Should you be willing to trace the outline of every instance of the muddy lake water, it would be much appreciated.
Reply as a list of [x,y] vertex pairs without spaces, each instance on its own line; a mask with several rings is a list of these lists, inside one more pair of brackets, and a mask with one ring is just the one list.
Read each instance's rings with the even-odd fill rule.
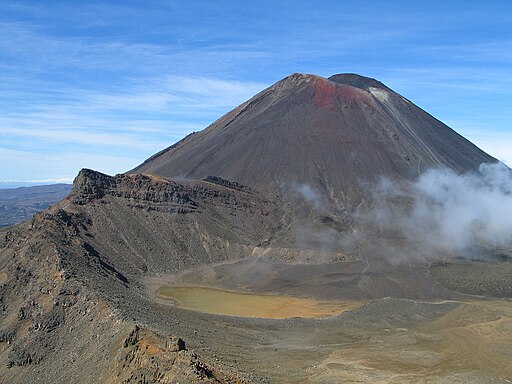
[[229,291],[211,288],[192,286],[162,286],[156,292],[156,296],[160,299],[169,300],[177,307],[212,314],[243,317],[281,319],[294,317],[309,318],[323,318],[338,314],[356,308],[362,304],[350,301],[322,301],[306,298],[282,295],[276,295]]

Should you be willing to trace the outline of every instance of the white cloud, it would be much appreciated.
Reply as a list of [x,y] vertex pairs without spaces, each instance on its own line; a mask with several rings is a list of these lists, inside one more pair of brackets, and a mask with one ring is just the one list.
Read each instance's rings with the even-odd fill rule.
[[69,183],[73,182],[73,178],[50,178],[46,179],[43,179],[27,180],[27,182],[34,183]]
[[184,110],[191,111],[207,111],[211,113],[233,107],[241,103],[266,87],[268,84],[253,82],[247,82],[204,77],[163,75],[159,77],[139,79],[121,92],[101,93],[88,92],[81,97],[87,101],[86,109],[111,110],[134,110],[144,112],[160,112],[168,114],[182,114]]
[[357,232],[347,238],[347,242],[354,241],[361,246],[365,246],[361,241],[373,244],[374,250],[394,262],[409,262],[413,260],[437,260],[446,256],[485,257],[488,251],[512,246],[512,172],[507,167],[499,164],[481,164],[478,172],[473,171],[462,174],[458,174],[447,168],[429,169],[416,180],[402,183],[383,178],[371,189],[372,195],[367,210],[356,215],[361,224],[371,229],[372,236],[361,238]]
[[[135,158],[111,155],[100,155],[83,151],[69,152],[65,151],[65,148],[60,148],[62,152],[48,153],[36,153],[0,148],[0,179],[5,180],[22,180],[73,179],[82,168],[91,168],[107,174],[115,174],[124,172],[136,166],[140,161]],[[15,168],[11,164],[16,164]]]
[[65,183],[71,183],[73,182],[73,178],[49,178],[47,179],[39,179],[17,180],[0,180],[0,183],[25,183],[44,184]]
[[501,63],[506,62],[512,62],[512,40],[506,40],[504,41],[481,42],[470,44],[462,44],[440,45],[429,47],[422,47],[422,50],[431,51],[435,54],[454,59],[467,61],[471,60],[479,62],[497,62]]
[[512,133],[506,131],[493,129],[492,126],[505,126],[510,125],[505,121],[500,121],[501,119],[495,117],[495,119],[490,118],[483,122],[475,121],[452,121],[448,123],[462,134],[469,140],[481,149],[497,159],[512,167]]
[[[503,162],[512,168],[512,135],[506,135],[508,136],[501,139],[475,139],[474,143],[478,146],[483,150],[499,160]],[[498,137],[500,135],[495,135]]]
[[[498,93],[506,95],[512,94],[512,69],[507,67],[495,69],[490,73],[484,71],[479,67],[467,66],[463,61],[442,66],[424,64],[420,66],[410,67],[401,67],[388,70],[384,77],[380,79],[396,90],[405,92],[404,96],[416,92],[430,90],[429,95],[432,97],[431,89],[438,89],[448,93],[451,90],[459,91],[463,90],[472,92],[467,95],[459,93],[459,97],[471,95],[481,95],[481,92],[485,92]],[[506,50],[506,45],[502,47]]]
[[[139,163],[152,154],[170,145],[192,131],[201,130],[228,110],[243,102],[265,86],[263,84],[202,77],[198,78],[190,77],[166,76],[160,78],[154,77],[143,81],[139,79],[122,91],[101,92],[97,91],[85,91],[68,87],[60,88],[56,84],[51,90],[53,97],[50,104],[42,94],[32,100],[28,91],[26,99],[23,92],[17,89],[18,94],[10,98],[11,102],[8,108],[0,108],[0,133],[3,137],[3,144],[16,148],[25,148],[35,153],[42,152],[59,152],[62,145],[66,145],[67,150],[83,151],[83,146],[89,146],[89,151],[120,154],[127,159],[132,156],[130,163]],[[2,96],[8,98],[8,91],[4,90]],[[127,169],[132,166],[127,164],[120,169]]]
[[55,144],[62,143],[84,144],[100,146],[117,146],[144,149],[153,149],[160,144],[158,141],[150,141],[146,140],[142,141],[134,135],[84,132],[84,131],[69,129],[40,128],[41,122],[34,122],[33,126],[26,128],[12,128],[0,126],[0,132],[4,137],[9,136],[19,139],[28,137],[48,140]]

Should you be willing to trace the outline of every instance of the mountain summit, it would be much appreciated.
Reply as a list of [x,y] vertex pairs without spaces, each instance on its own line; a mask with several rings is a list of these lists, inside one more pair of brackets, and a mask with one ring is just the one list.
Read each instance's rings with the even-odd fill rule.
[[148,159],[129,173],[146,173],[169,177],[202,178],[213,175],[245,184],[262,191],[275,192],[292,183],[307,183],[324,195],[343,204],[357,204],[361,181],[375,181],[380,175],[396,179],[412,179],[428,168],[443,166],[461,172],[477,168],[480,163],[497,161],[450,128],[377,80],[353,74],[338,74],[327,78],[306,74],[294,74],[279,81],[228,113],[200,132],[192,134]]
[[392,91],[389,88],[379,81],[375,79],[362,76],[357,74],[349,73],[345,73],[341,74],[332,75],[327,79],[331,81],[341,85],[347,85],[351,86],[365,90],[368,90],[370,87],[384,89],[388,91]]

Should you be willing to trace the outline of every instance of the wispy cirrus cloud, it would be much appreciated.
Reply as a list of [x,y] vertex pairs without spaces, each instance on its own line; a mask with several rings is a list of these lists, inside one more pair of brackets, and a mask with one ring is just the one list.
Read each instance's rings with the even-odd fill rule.
[[474,142],[475,144],[485,151],[491,154],[496,158],[504,163],[509,167],[512,168],[512,156],[511,152],[512,144],[512,137],[501,138],[497,138],[483,139],[475,139]]
[[[148,125],[147,132],[152,128],[156,130],[169,129],[176,124],[197,128],[197,124],[206,125],[212,117],[216,117],[244,101],[266,86],[266,84],[237,82],[202,78],[165,78],[160,80],[148,79],[149,85],[128,87],[122,91],[100,92],[69,88],[61,89],[57,94],[53,88],[48,96],[43,91],[36,97],[29,92],[22,92],[18,89],[11,94],[6,89],[1,92],[3,98],[9,100],[0,109],[2,113],[0,120],[5,125],[7,121],[23,126],[30,124],[44,125],[49,123],[67,128],[87,127],[91,129],[104,127],[110,130],[123,129],[135,126]],[[194,115],[190,116],[191,111]]]
[[484,124],[476,124],[469,122],[453,122],[452,126],[456,128],[460,131],[464,132],[465,137],[482,149],[507,165],[512,168],[512,132],[508,131],[485,128]]
[[491,63],[495,62],[500,64],[512,62],[512,40],[504,40],[502,41],[493,41],[482,43],[452,44],[444,45],[439,45],[428,47],[424,47],[424,51],[438,55],[442,55],[445,59],[470,61],[479,62]]
[[[107,160],[108,167],[96,161],[94,166],[107,172],[121,172],[133,167],[155,152],[178,140],[190,132],[202,129],[225,112],[242,102],[265,86],[255,82],[244,82],[201,77],[164,76],[163,78],[147,78],[142,85],[140,79],[122,91],[102,92],[77,89],[66,87],[59,89],[57,85],[51,90],[51,102],[41,95],[33,98],[18,88],[10,98],[8,90],[2,90],[2,96],[10,99],[9,107],[0,108],[0,134],[3,138],[0,149],[22,149],[26,151],[58,153],[63,147],[81,152],[70,163],[75,167],[68,175],[75,175],[93,155],[99,160],[101,152],[115,155]],[[14,161],[21,165],[21,157],[26,164],[51,162],[46,155],[33,162],[26,152],[10,152]],[[9,171],[4,168],[0,174],[4,174]],[[189,117],[194,112],[194,118]],[[80,165],[81,158],[84,162]]]
[[27,138],[42,139],[56,143],[64,143],[83,144],[99,146],[120,146],[129,148],[150,149],[154,149],[157,143],[156,141],[140,141],[138,136],[134,135],[99,133],[86,132],[78,130],[48,128],[38,129],[34,128],[40,125],[41,121],[35,121],[30,128],[4,128],[0,126],[0,133],[5,137],[14,137],[16,140],[20,138]]
[[[91,168],[109,174],[114,174],[126,171],[138,165],[138,161],[128,156],[92,153],[88,153],[84,147],[83,150],[75,149],[72,151],[63,146],[59,148],[61,151],[54,151],[37,153],[26,151],[15,150],[0,148],[0,170],[1,180],[20,180],[69,179],[73,179],[81,168]],[[35,178],[27,178],[24,169],[31,169],[32,173],[41,177]]]
[[0,180],[0,183],[13,184],[44,184],[65,183],[70,183],[74,180],[71,178],[48,178],[46,179],[39,179],[17,180]]
[[[265,85],[252,81],[239,81],[208,76],[177,75],[194,62],[199,69],[207,62],[212,71],[240,58],[256,57],[260,54],[242,44],[182,45],[178,40],[171,43],[150,42],[116,31],[114,38],[90,32],[86,28],[111,27],[113,19],[107,16],[123,14],[127,17],[136,17],[137,12],[127,7],[103,7],[101,14],[105,22],[98,22],[97,7],[78,7],[77,13],[82,13],[82,21],[76,20],[80,28],[70,35],[59,35],[50,19],[60,12],[64,15],[64,7],[49,11],[38,6],[11,6],[6,11],[30,13],[46,21],[3,21],[0,15],[0,80],[3,85],[0,89],[0,149],[6,164],[15,164],[27,174],[22,179],[33,180],[29,175],[72,177],[83,167],[87,166],[111,173],[124,171],[136,165],[155,152],[173,143],[193,130],[200,130],[222,114],[259,91]],[[12,170],[6,166],[0,168],[0,177],[5,178]]]

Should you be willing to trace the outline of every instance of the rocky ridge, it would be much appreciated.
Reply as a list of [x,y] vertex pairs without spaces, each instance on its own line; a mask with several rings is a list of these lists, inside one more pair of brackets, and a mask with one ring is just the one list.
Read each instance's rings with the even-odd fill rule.
[[[70,196],[49,210],[37,215],[29,222],[3,233],[0,255],[1,282],[0,289],[0,363],[9,369],[3,377],[15,383],[35,380],[39,375],[49,382],[76,381],[88,375],[91,382],[138,382],[165,383],[180,379],[188,382],[243,383],[242,379],[208,363],[193,352],[187,351],[180,339],[169,347],[169,336],[163,336],[133,321],[144,311],[143,288],[138,281],[138,276],[149,271],[175,270],[197,263],[196,254],[203,252],[212,261],[216,254],[219,259],[236,256],[244,249],[248,252],[264,238],[271,225],[254,226],[254,216],[273,219],[272,204],[245,187],[218,178],[180,183],[171,180],[141,175],[118,175],[113,177],[84,169],[77,178]],[[229,221],[228,217],[237,222],[209,232],[205,229],[202,237],[186,231],[196,231],[207,216],[219,223]],[[152,249],[149,242],[140,243],[143,233],[148,231],[148,225],[158,226],[163,240]],[[114,228],[112,220],[128,225],[146,222],[146,226],[132,228],[137,235],[127,239],[125,228]],[[169,226],[160,226],[159,220],[169,221]],[[219,228],[207,222],[206,228]],[[139,215],[139,220],[133,220],[133,214]],[[252,223],[244,225],[244,217]],[[126,305],[139,301],[140,305]]]

